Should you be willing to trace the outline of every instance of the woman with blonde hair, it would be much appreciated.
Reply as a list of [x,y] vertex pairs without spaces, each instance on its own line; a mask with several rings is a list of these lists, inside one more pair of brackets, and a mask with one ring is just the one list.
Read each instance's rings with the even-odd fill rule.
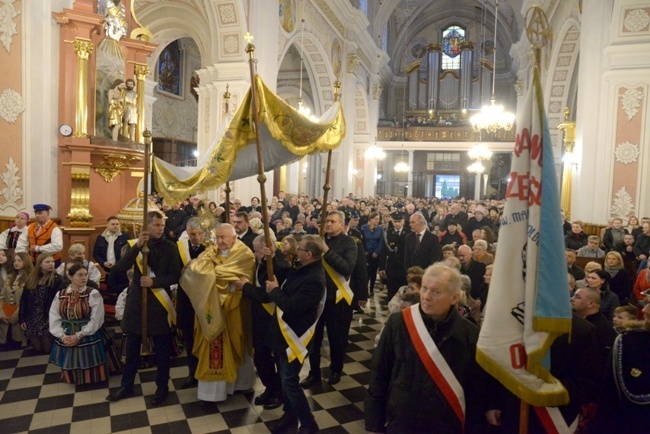
[[51,255],[43,254],[38,256],[35,267],[29,276],[20,302],[19,321],[21,328],[35,350],[49,355],[53,344],[53,337],[49,331],[49,310],[58,289],[62,283],[62,279],[55,271],[55,260]]
[[630,276],[625,269],[622,257],[619,252],[611,251],[607,253],[605,260],[605,265],[604,270],[610,275],[609,286],[611,291],[618,296],[619,303],[622,307],[627,304],[632,290],[633,284]]
[[61,264],[57,269],[56,272],[65,279],[67,273],[65,268],[75,261],[79,262],[88,272],[88,279],[96,284],[91,286],[99,287],[101,276],[101,274],[93,262],[87,260],[85,256],[86,250],[85,245],[78,243],[73,243],[68,250],[68,263]]
[[18,347],[27,345],[22,330],[19,324],[19,308],[26,281],[34,268],[28,253],[22,252],[14,254],[13,265],[1,290],[0,295],[0,344],[10,343],[10,346]]

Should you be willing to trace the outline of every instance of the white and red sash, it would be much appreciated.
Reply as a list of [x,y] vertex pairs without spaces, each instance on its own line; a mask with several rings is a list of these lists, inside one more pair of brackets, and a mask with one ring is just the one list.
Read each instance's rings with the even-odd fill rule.
[[578,417],[576,417],[573,423],[569,426],[566,422],[558,407],[533,407],[544,428],[548,434],[571,434],[577,429],[578,423]]
[[428,332],[425,325],[419,310],[419,303],[403,310],[403,317],[412,342],[423,364],[433,380],[448,401],[454,412],[460,421],[464,432],[465,420],[465,403],[464,390]]

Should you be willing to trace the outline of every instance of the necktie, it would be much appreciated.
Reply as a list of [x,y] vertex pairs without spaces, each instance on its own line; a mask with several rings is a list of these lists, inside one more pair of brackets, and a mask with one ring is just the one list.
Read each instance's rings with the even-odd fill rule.
[[41,229],[44,228],[40,225],[38,225],[36,230],[35,234],[38,238],[39,233],[40,235]]
[[420,239],[421,235],[420,233],[416,233],[415,251],[417,252],[419,248],[420,244]]

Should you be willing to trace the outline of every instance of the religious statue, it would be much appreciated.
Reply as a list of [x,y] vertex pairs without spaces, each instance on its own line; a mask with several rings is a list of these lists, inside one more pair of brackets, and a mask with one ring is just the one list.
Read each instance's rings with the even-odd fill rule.
[[108,109],[109,117],[108,124],[112,134],[112,140],[117,142],[119,135],[120,129],[122,126],[122,120],[125,109],[126,86],[122,79],[116,79],[108,92],[109,110]]
[[135,139],[135,130],[138,119],[137,106],[137,93],[135,89],[135,81],[132,79],[126,79],[126,86],[124,102],[124,109],[122,131],[123,135],[130,138],[133,142]]
[[108,37],[116,41],[126,36],[128,29],[128,25],[126,21],[126,14],[125,7],[121,2],[121,0],[106,0],[105,17],[105,30]]

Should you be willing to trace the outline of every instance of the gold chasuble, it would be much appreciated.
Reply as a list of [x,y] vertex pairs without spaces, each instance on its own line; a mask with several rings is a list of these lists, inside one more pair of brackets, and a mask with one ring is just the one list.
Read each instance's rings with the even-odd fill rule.
[[232,283],[244,276],[253,282],[255,257],[248,247],[237,239],[227,256],[221,256],[220,251],[216,246],[212,246],[204,251],[199,257],[192,261],[182,275],[179,283],[188,296],[196,312],[193,353],[198,359],[198,365],[195,377],[202,381],[220,381],[235,382],[238,369],[243,363],[246,353],[252,354],[251,324],[250,307],[248,300],[242,298],[242,291],[236,291]]

